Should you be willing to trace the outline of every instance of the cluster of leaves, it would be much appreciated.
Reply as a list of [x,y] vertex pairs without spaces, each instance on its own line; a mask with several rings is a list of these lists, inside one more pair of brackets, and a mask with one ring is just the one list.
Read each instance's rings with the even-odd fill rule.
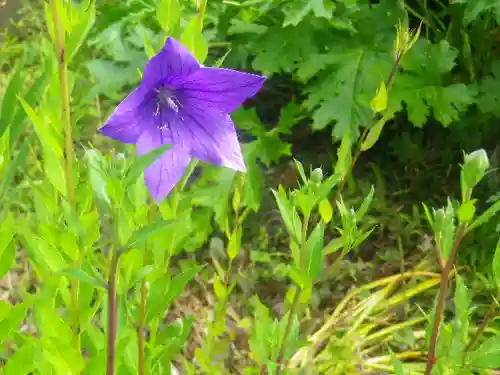
[[[226,2],[212,7],[215,32],[219,40],[231,40],[231,50],[227,58],[228,64],[246,69],[250,68],[270,76],[288,74],[305,86],[301,94],[305,99],[301,104],[301,113],[311,117],[313,130],[332,126],[332,135],[339,140],[348,131],[370,126],[371,113],[370,102],[381,81],[387,78],[394,66],[396,26],[405,16],[405,11],[410,11],[412,24],[421,22],[428,39],[422,38],[402,60],[396,76],[389,105],[393,112],[406,111],[409,120],[414,126],[421,127],[433,119],[445,126],[459,120],[460,115],[476,104],[481,112],[488,115],[495,115],[496,94],[492,89],[497,82],[494,67],[499,62],[490,48],[495,40],[486,33],[496,33],[498,8],[495,2],[480,1],[476,2],[452,1],[450,6],[433,5],[439,9],[430,9],[427,3],[417,5],[418,9],[412,9],[410,3],[394,0],[372,4],[368,1],[295,1],[284,4],[278,0],[260,1]],[[483,36],[477,40],[472,37],[482,29]],[[472,56],[471,51],[478,51]]]
[[[498,116],[499,63],[485,42],[468,42],[478,29],[494,31],[500,15],[498,4],[485,1],[452,1],[449,9],[424,9],[420,18],[428,38],[395,27],[407,23],[407,13],[420,14],[403,1],[391,0],[374,4],[360,0],[259,0],[208,2],[169,0],[85,1],[81,4],[56,0],[63,14],[74,136],[78,149],[70,179],[77,187],[75,202],[69,202],[67,158],[60,115],[66,98],[61,89],[59,59],[53,48],[56,33],[50,6],[45,7],[47,35],[37,39],[33,49],[16,62],[2,96],[0,128],[0,279],[13,269],[19,252],[29,266],[22,270],[36,281],[18,292],[16,303],[0,302],[0,330],[2,374],[97,374],[106,371],[108,318],[118,310],[116,367],[119,374],[170,374],[186,344],[195,319],[187,315],[173,322],[165,319],[186,286],[195,278],[212,286],[213,307],[203,319],[203,343],[193,353],[195,361],[181,363],[186,373],[230,374],[235,371],[228,363],[228,350],[238,329],[244,331],[247,343],[245,374],[290,374],[305,370],[320,373],[351,373],[358,370],[423,373],[423,361],[402,364],[399,359],[418,358],[436,333],[432,323],[425,333],[419,330],[425,320],[438,324],[435,374],[452,372],[460,374],[497,367],[500,346],[497,334],[483,340],[481,328],[476,329],[469,307],[475,305],[462,277],[456,276],[454,320],[442,324],[438,303],[428,316],[413,311],[409,319],[394,319],[392,310],[447,280],[462,236],[492,219],[500,208],[497,202],[476,219],[476,204],[471,191],[485,175],[487,160],[481,152],[466,157],[462,178],[462,201],[433,212],[427,211],[438,252],[440,274],[416,269],[364,285],[347,293],[329,317],[320,317],[320,328],[308,334],[301,323],[312,315],[314,293],[326,274],[336,276],[349,254],[365,242],[375,227],[365,218],[376,193],[372,187],[357,208],[342,199],[342,189],[359,154],[351,153],[356,136],[364,130],[360,150],[367,150],[376,142],[386,121],[404,110],[413,126],[423,126],[432,118],[447,127],[474,104],[487,116]],[[92,146],[94,131],[129,87],[137,83],[144,63],[159,49],[167,35],[180,39],[202,63],[257,71],[272,77],[287,74],[302,85],[302,92],[278,110],[276,125],[265,127],[254,109],[242,109],[232,115],[239,128],[255,139],[243,145],[248,172],[245,177],[224,169],[202,166],[199,180],[183,179],[167,202],[151,207],[141,173],[164,149],[138,159],[127,148],[103,152]],[[307,173],[300,162],[295,162],[300,186],[288,192],[281,185],[273,194],[289,241],[288,258],[280,268],[291,283],[284,298],[284,314],[275,314],[255,295],[244,305],[250,312],[229,325],[227,315],[241,276],[235,265],[244,244],[244,226],[251,213],[261,210],[264,182],[260,165],[269,166],[292,154],[291,145],[283,140],[302,119],[310,119],[314,130],[331,126],[333,136],[342,140],[332,175],[324,178],[321,168]],[[201,249],[217,233],[224,237],[224,260],[207,271],[191,257],[175,263],[173,258]],[[450,17],[461,25],[462,37],[456,37],[454,26],[445,26],[441,20]],[[119,307],[105,303],[115,288]],[[499,254],[492,266],[498,279]],[[112,278],[114,261],[117,265],[117,277]],[[35,64],[35,74],[26,68]],[[195,173],[193,164],[187,176]]]

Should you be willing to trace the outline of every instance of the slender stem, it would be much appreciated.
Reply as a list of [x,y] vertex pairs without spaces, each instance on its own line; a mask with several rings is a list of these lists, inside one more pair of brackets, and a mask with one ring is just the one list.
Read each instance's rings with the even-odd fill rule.
[[137,334],[138,334],[138,364],[139,370],[138,375],[145,375],[145,318],[146,306],[147,286],[144,280],[141,285],[140,305],[139,318],[139,322]]
[[[63,23],[58,9],[57,0],[50,0],[50,5],[54,27],[56,56],[57,54],[59,80],[61,100],[61,114],[64,133],[65,167],[65,180],[68,200],[72,208],[76,209],[76,202],[75,189],[73,181],[73,155],[72,132],[70,109],[70,101],[67,65],[65,59],[65,32]],[[72,306],[72,324],[76,337],[77,348],[80,348],[79,333],[80,328],[79,305],[79,297],[80,283],[78,279],[72,278],[70,287]],[[79,268],[80,264],[80,260],[76,260],[74,267]]]
[[[339,187],[336,192],[335,198],[335,202],[339,200],[344,187],[356,164],[362,152],[362,146],[365,141],[371,127],[371,126],[365,128],[358,143],[357,149],[352,161],[350,169],[346,172],[340,183]],[[397,52],[396,60],[385,82],[385,85],[388,91],[392,85],[398,68],[399,68],[401,62],[402,54]],[[373,122],[376,122],[376,118],[374,115]]]
[[291,332],[293,325],[294,320],[299,304],[301,291],[298,289],[295,294],[289,313],[286,329],[284,333],[283,339],[280,350],[278,358],[278,365],[276,375],[281,375],[282,366],[284,362],[285,351],[286,347],[286,343]]
[[119,260],[119,255],[116,247],[114,247],[112,255],[110,272],[108,282],[108,330],[107,334],[108,338],[107,349],[107,368],[106,375],[115,375],[116,359],[116,349],[117,327],[117,292],[116,288],[118,264]]
[[444,310],[445,300],[448,288],[448,281],[449,275],[455,263],[457,251],[464,236],[466,228],[463,224],[460,224],[456,234],[455,240],[449,257],[444,267],[441,272],[439,294],[434,317],[433,328],[429,348],[425,373],[425,375],[430,375],[433,367],[436,361],[435,353],[441,320]]
[[[146,375],[145,344],[145,333],[146,325],[145,321],[146,315],[147,284],[147,281],[144,279],[141,284],[140,299],[139,319],[139,323],[137,328],[138,342],[138,359],[139,375]],[[153,222],[153,208],[151,205],[148,212],[148,220],[150,224]],[[143,265],[146,265],[148,260],[147,256],[148,252],[147,243],[143,257]]]
[[206,10],[208,0],[201,0],[201,2],[199,12],[199,26],[200,32],[203,31],[204,21]]
[[[278,366],[277,370],[276,375],[280,375],[281,371],[281,368],[284,363],[285,350],[286,348],[286,343],[293,327],[293,323],[300,301],[301,290],[297,289],[292,302],[290,309],[286,328],[280,350],[278,358]],[[299,253],[299,257],[298,262],[301,268],[304,268],[303,261],[302,253],[306,245],[307,238],[307,234],[309,222],[310,214],[306,213],[303,218],[301,244],[301,249]]]
[[75,188],[73,182],[73,155],[72,130],[70,112],[70,102],[67,65],[65,59],[65,33],[64,28],[57,5],[57,0],[50,0],[53,21],[54,25],[56,50],[58,63],[59,82],[60,86],[61,102],[62,122],[64,133],[65,165],[65,174],[67,193],[69,202],[74,206],[76,201],[75,196]]

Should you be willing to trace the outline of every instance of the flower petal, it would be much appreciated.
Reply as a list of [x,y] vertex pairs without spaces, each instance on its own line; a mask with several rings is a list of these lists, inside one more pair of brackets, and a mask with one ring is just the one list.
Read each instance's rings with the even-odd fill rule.
[[175,86],[184,81],[190,75],[201,67],[192,54],[180,43],[175,39],[168,37],[162,50],[148,62],[143,73],[143,84],[148,87],[155,88],[161,84],[167,84]]
[[125,143],[136,143],[141,133],[140,121],[137,121],[138,117],[138,111],[141,107],[146,95],[145,89],[139,87],[130,93],[115,109],[107,121],[99,130],[103,135],[118,141]]
[[[191,159],[188,153],[179,146],[174,146],[159,158],[152,163],[145,171],[145,181],[152,196],[155,201],[159,202],[164,199],[182,177]],[[143,133],[140,137],[137,143],[137,151],[140,156],[148,153],[159,147],[163,144],[170,143],[170,138],[167,133],[156,129],[156,131],[148,131]]]
[[194,72],[186,82],[182,83],[180,87],[184,96],[202,101],[209,105],[217,107],[223,112],[230,113],[237,109],[245,100],[255,95],[261,88],[266,78],[262,76],[237,71],[228,69],[203,67]]
[[189,155],[180,147],[173,147],[148,167],[145,169],[145,181],[152,196],[155,201],[159,202],[165,198],[180,180],[183,176],[188,165],[191,159]]
[[170,133],[167,131],[162,131],[155,127],[151,126],[141,134],[136,144],[137,148],[137,152],[138,156],[142,156],[149,153],[165,144],[173,144],[173,142]]
[[179,144],[178,139],[181,139],[184,147],[188,147],[190,155],[202,161],[217,165],[221,165],[239,171],[246,171],[246,167],[244,163],[234,124],[228,115],[212,108],[208,107],[199,107],[195,101],[186,101],[180,114],[181,120],[173,122],[171,128],[175,144]]

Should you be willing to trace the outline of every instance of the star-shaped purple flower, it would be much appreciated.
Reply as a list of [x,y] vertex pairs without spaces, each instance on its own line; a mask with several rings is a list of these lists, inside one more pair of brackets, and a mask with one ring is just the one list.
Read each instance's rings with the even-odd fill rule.
[[165,144],[173,145],[169,150],[145,170],[145,181],[154,199],[159,202],[168,194],[183,175],[192,157],[211,164],[224,166],[239,171],[246,171],[234,125],[229,114],[238,108],[246,99],[255,95],[263,85],[265,77],[227,69],[202,67],[183,45],[169,37],[162,50],[148,62],[144,70],[141,84],[133,91],[117,106],[105,125],[99,129],[102,134],[115,140],[136,145],[139,156],[146,154]]

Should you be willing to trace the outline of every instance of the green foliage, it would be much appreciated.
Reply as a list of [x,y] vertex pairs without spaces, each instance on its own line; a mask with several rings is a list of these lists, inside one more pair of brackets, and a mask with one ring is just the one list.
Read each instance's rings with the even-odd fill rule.
[[[168,0],[82,1],[53,0],[34,10],[37,21],[45,11],[45,26],[36,22],[11,46],[7,35],[0,57],[0,290],[7,284],[8,297],[0,299],[0,374],[104,374],[109,357],[108,342],[116,325],[116,374],[228,374],[365,373],[423,374],[428,356],[434,374],[462,375],[499,368],[500,343],[494,315],[496,300],[484,316],[482,304],[486,294],[497,295],[500,279],[500,249],[496,249],[484,277],[474,275],[455,261],[478,229],[488,229],[493,236],[500,200],[486,207],[478,189],[496,164],[483,148],[466,154],[456,184],[461,190],[460,201],[448,196],[444,208],[432,209],[428,201],[422,202],[432,236],[432,251],[411,251],[401,237],[419,237],[410,247],[424,247],[421,214],[387,205],[400,194],[395,187],[388,195],[382,179],[367,182],[352,172],[364,152],[379,146],[386,152],[385,134],[405,122],[416,128],[442,126],[451,132],[470,131],[470,119],[480,118],[484,127],[495,125],[499,115],[500,64],[494,44],[500,20],[500,2],[451,0],[449,7],[437,2],[340,0],[190,1]],[[108,143],[95,132],[119,101],[139,82],[144,65],[162,46],[167,35],[181,41],[202,64],[262,73],[269,77],[262,95],[231,114],[241,136],[247,174],[194,161],[167,200],[155,206],[143,182],[143,171],[171,146],[167,145],[139,158],[129,146]],[[314,144],[312,169],[299,162],[295,142],[303,129],[332,135],[339,147],[329,147],[335,163],[321,161]],[[293,182],[270,183],[269,173],[292,159]],[[408,164],[414,140],[405,137],[398,152]],[[383,275],[383,261],[396,266],[387,277]],[[478,277],[489,281],[486,292],[476,286]],[[396,225],[387,219],[393,214],[398,220]],[[428,344],[436,342],[434,354]]]

